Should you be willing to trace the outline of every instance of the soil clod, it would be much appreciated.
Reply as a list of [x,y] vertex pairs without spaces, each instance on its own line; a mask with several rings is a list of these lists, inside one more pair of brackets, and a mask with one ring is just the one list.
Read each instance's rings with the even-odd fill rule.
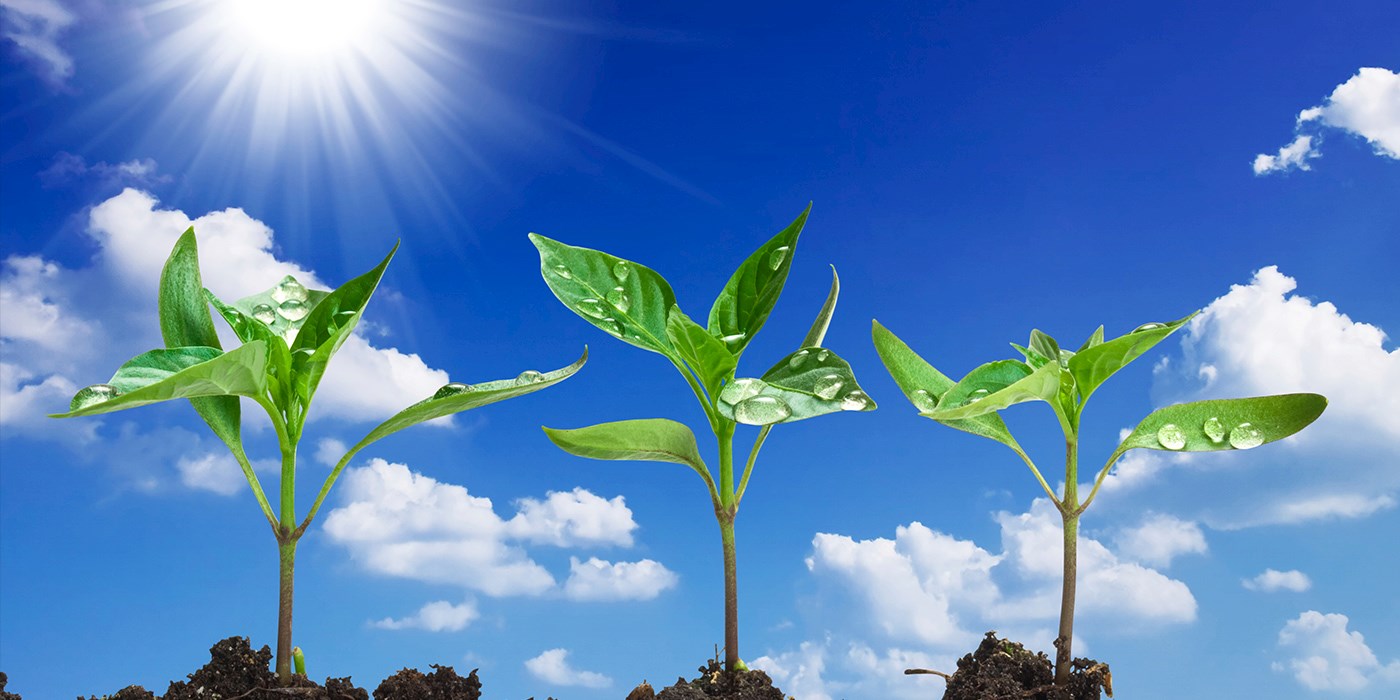
[[1088,659],[1078,658],[1073,660],[1069,684],[1055,687],[1053,663],[1045,653],[1027,651],[1021,644],[997,638],[995,631],[987,633],[976,651],[960,658],[957,670],[948,680],[943,700],[1101,700],[1101,691],[1112,697],[1111,675],[1107,664]]
[[[709,700],[718,698],[724,700],[788,700],[783,692],[772,685],[770,677],[761,670],[726,672],[720,662],[712,659],[706,666],[699,667],[700,677],[688,682],[680,677],[675,684],[662,690],[654,696],[658,700]],[[628,695],[628,700],[633,700],[633,694],[640,700],[652,698],[650,686],[644,683]]]
[[432,665],[433,673],[426,675],[414,669],[403,669],[383,681],[373,693],[374,700],[480,700],[481,683],[477,675],[478,669],[473,669],[467,677],[460,677],[451,666]]

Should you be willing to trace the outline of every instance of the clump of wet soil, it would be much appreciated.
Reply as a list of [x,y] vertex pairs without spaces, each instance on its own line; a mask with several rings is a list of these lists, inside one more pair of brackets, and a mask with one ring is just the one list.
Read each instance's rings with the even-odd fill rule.
[[21,697],[17,694],[6,692],[5,688],[7,684],[7,677],[5,673],[0,672],[0,700],[21,700]]
[[976,651],[960,658],[957,670],[948,680],[943,700],[1100,700],[1102,691],[1112,698],[1112,683],[1109,665],[1080,657],[1073,660],[1069,684],[1055,687],[1053,662],[1045,653],[1027,651],[1021,644],[997,638],[996,632],[988,632]]
[[451,666],[432,665],[433,673],[426,675],[416,670],[405,668],[389,678],[384,680],[373,695],[375,700],[479,700],[481,693],[481,685],[476,669],[472,670],[468,677],[460,677]]
[[706,665],[698,668],[700,676],[690,682],[680,676],[675,684],[656,693],[648,683],[644,682],[629,693],[625,700],[790,700],[783,692],[774,686],[769,676],[761,670],[726,672],[721,662],[712,659]]

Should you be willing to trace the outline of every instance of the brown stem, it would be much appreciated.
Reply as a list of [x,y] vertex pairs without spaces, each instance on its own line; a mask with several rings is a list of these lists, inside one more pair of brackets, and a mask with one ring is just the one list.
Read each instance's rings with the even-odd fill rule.
[[736,549],[734,535],[734,514],[721,514],[720,515],[720,525],[723,547],[725,590],[725,669],[730,672],[736,671],[740,659],[738,648],[737,592],[737,574]]
[[285,686],[290,684],[292,676],[292,642],[293,580],[296,539],[288,537],[279,537],[279,585],[278,634],[276,664],[276,673],[280,684]]

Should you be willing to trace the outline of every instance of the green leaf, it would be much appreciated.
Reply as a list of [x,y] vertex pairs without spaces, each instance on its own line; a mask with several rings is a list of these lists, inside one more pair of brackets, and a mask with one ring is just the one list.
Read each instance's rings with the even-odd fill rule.
[[245,314],[235,307],[224,303],[205,288],[204,293],[206,299],[220,314],[244,343],[255,342],[264,342],[268,349],[268,387],[276,405],[284,409],[292,403],[291,367],[291,357],[290,350],[284,338],[276,333],[271,327]]
[[761,328],[771,312],[786,281],[797,241],[811,208],[811,204],[790,224],[748,257],[730,278],[712,306],[709,316],[708,329],[711,334],[724,341],[733,354],[738,357]]
[[649,268],[593,249],[570,246],[532,232],[528,237],[540,253],[542,276],[553,293],[567,307],[589,322],[613,336],[638,347],[671,357],[675,354],[666,333],[669,310],[675,303],[673,291],[663,277]]
[[[194,347],[200,346],[217,349],[221,347],[203,292],[195,234],[192,226],[180,236],[162,270],[158,298],[158,313],[164,342],[167,348]],[[241,439],[241,407],[237,397],[193,397],[189,402],[216,436],[237,456],[244,455]]]
[[829,349],[811,347],[800,349],[782,359],[759,379],[743,378],[734,380],[720,393],[717,408],[726,418],[750,425],[768,425],[793,422],[840,411],[871,411],[877,406],[858,384],[848,363]]
[[1060,358],[1060,349],[1058,343],[1050,336],[1036,329],[1031,332],[1029,343],[1029,348],[1048,360]]
[[1091,335],[1079,349],[1077,352],[1081,352],[1101,344],[1104,342],[1104,326],[1100,325]]
[[372,443],[404,429],[427,421],[535,392],[558,383],[573,375],[585,364],[588,355],[586,347],[583,355],[569,366],[549,372],[536,375],[533,381],[522,381],[525,375],[519,378],[484,382],[471,385],[469,390],[453,393],[441,390],[433,396],[407,407],[376,427],[347,452],[340,462],[345,463],[355,454]]
[[[873,341],[885,367],[910,402],[926,417],[932,417],[927,412],[935,407],[938,400],[956,384],[913,351],[900,339],[878,322],[874,320],[872,331]],[[1019,452],[1021,448],[1009,431],[998,414],[993,412],[965,419],[953,420],[933,419],[947,426],[1000,442]]]
[[1104,381],[1129,363],[1186,324],[1197,312],[1167,324],[1159,324],[1151,328],[1141,328],[1120,337],[1083,349],[1069,360],[1068,367],[1076,382],[1080,396],[1080,409],[1092,394]]
[[364,309],[377,287],[387,266],[394,256],[399,246],[397,242],[384,259],[373,269],[347,282],[321,299],[303,320],[291,349],[292,369],[296,393],[305,405],[310,403],[330,360],[357,326]]
[[973,370],[940,398],[937,408],[929,413],[936,419],[944,420],[968,418],[997,411],[1021,402],[1041,400],[1054,404],[1059,393],[1061,368],[1057,362],[1050,362],[1032,371],[1028,365],[1014,360],[1003,360],[985,364]]
[[807,335],[802,342],[801,347],[812,347],[821,346],[832,318],[839,294],[840,284],[836,269],[832,264],[832,284],[827,297],[819,313]]
[[737,360],[721,342],[683,313],[678,306],[672,305],[666,328],[667,336],[679,357],[697,372],[712,402],[726,381],[732,379]]
[[214,348],[182,348],[155,350],[140,355],[124,364],[109,382],[121,392],[113,398],[50,417],[71,417],[101,414],[173,399],[228,395],[256,397],[266,389],[266,346],[261,342],[252,342],[223,354]]
[[678,422],[666,419],[640,419],[605,423],[577,429],[555,429],[544,427],[544,432],[554,444],[570,454],[593,459],[606,460],[667,462],[688,466],[703,477],[708,476],[708,470],[699,454],[696,439],[690,428]]
[[1319,417],[1327,406],[1327,398],[1316,394],[1301,393],[1238,399],[1210,400],[1172,405],[1152,412],[1123,440],[1114,455],[1136,448],[1170,451],[1204,452],[1248,448],[1282,439],[1300,431]]

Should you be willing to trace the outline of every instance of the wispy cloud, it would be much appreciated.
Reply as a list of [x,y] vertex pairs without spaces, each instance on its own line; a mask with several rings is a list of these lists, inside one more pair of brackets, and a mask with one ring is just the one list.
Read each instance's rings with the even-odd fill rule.
[[612,679],[602,674],[590,671],[576,669],[568,661],[569,650],[561,648],[555,648],[543,652],[537,656],[526,661],[524,665],[531,675],[548,683],[558,686],[574,686],[590,688],[604,688],[612,685]]
[[77,16],[56,0],[0,0],[0,24],[3,28],[3,36],[14,44],[18,51],[45,81],[55,86],[62,86],[74,73],[74,62],[72,57],[60,44],[60,38],[77,20]]
[[1373,685],[1389,685],[1400,682],[1400,660],[1393,660],[1383,666],[1359,632],[1348,630],[1349,620],[1345,615],[1307,611],[1287,622],[1278,635],[1278,648],[1292,654],[1288,659],[1273,664],[1274,670],[1291,672],[1298,683],[1309,690],[1353,692],[1365,689]]
[[454,632],[462,630],[480,616],[475,604],[469,601],[457,605],[446,601],[435,601],[424,605],[416,614],[402,618],[385,618],[371,623],[373,627],[392,630],[417,629],[433,632]]
[[1283,590],[1295,592],[1304,592],[1311,588],[1312,583],[1309,577],[1301,571],[1296,570],[1280,571],[1273,569],[1268,569],[1253,578],[1243,580],[1241,585],[1248,590],[1264,592],[1273,592]]
[[58,187],[86,181],[93,181],[104,187],[128,187],[147,188],[171,181],[171,177],[160,172],[156,161],[149,158],[132,160],[111,165],[104,161],[89,164],[82,156],[60,151],[49,167],[39,173],[39,178],[46,187]]
[[1294,140],[1280,149],[1276,155],[1260,154],[1255,157],[1253,168],[1256,175],[1287,171],[1293,169],[1310,170],[1309,161],[1319,157],[1320,135],[1324,129],[1334,129],[1363,138],[1371,145],[1378,156],[1400,160],[1400,74],[1384,68],[1366,67],[1345,82],[1337,86],[1321,105],[1302,110],[1296,118]]

